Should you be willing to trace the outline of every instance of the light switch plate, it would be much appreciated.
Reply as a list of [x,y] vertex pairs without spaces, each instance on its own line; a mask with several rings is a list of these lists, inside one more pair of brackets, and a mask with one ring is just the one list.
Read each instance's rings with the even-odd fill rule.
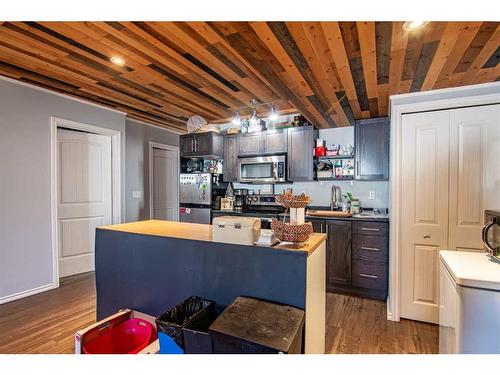
[[375,200],[375,191],[369,191],[369,199],[371,200]]
[[138,190],[134,190],[133,192],[132,190],[132,198],[138,198],[138,199],[142,197],[142,191]]

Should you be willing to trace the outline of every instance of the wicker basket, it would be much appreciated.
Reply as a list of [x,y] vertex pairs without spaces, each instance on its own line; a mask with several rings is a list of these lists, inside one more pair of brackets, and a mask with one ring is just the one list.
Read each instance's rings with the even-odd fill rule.
[[311,202],[311,200],[309,196],[304,194],[299,195],[295,195],[291,194],[287,193],[289,194],[284,194],[278,195],[276,199],[283,207],[288,208],[304,208],[308,206]]
[[279,220],[273,219],[271,224],[271,228],[274,232],[276,236],[280,241],[293,242],[305,242],[313,232],[312,222],[308,222],[304,224],[299,225],[295,225],[288,223],[284,223]]

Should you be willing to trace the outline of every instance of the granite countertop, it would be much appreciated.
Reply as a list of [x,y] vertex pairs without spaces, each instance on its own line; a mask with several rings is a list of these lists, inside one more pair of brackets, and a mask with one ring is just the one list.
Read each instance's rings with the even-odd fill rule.
[[[169,221],[157,220],[147,220],[145,221],[133,222],[121,224],[110,225],[98,227],[98,229],[108,230],[131,233],[146,235],[177,238],[182,239],[214,242],[212,238],[212,225]],[[258,247],[266,247],[278,250],[285,250],[306,252],[308,256],[314,252],[326,239],[326,235],[319,233],[313,233],[305,243],[299,246],[289,243],[283,243],[274,246],[248,245]]]
[[[314,216],[306,215],[305,218],[309,220],[339,220],[362,221],[385,222],[389,222],[389,216],[386,214],[375,215],[370,211],[366,211],[360,214],[356,214],[351,217],[338,217]],[[271,212],[256,212],[234,211],[212,210],[213,213],[222,214],[233,216],[265,217],[274,217],[278,216],[282,219],[284,212],[278,214]],[[313,210],[324,210],[329,211],[329,207],[321,207],[314,206],[307,208]]]

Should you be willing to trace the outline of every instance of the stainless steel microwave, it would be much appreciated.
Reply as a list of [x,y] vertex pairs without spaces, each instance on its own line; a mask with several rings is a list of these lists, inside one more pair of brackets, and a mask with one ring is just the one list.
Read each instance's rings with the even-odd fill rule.
[[482,231],[482,236],[483,242],[485,246],[485,250],[489,253],[492,259],[500,262],[500,211],[486,210],[485,213],[485,224]]
[[239,158],[237,163],[238,167],[238,182],[245,183],[254,183],[269,184],[282,182],[286,182],[286,159],[285,155],[275,155],[273,156],[249,157]]

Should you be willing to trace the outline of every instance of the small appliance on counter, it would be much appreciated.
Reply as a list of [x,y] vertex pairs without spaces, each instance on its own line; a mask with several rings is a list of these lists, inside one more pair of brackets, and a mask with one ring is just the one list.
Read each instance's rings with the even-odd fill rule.
[[260,219],[252,217],[221,216],[220,216],[213,219],[212,226],[212,237],[214,241],[227,243],[247,245],[253,245],[259,238],[261,230],[261,223]]
[[234,210],[242,212],[241,211],[245,208],[246,202],[246,198],[248,194],[248,189],[235,189],[233,190],[234,198]]

